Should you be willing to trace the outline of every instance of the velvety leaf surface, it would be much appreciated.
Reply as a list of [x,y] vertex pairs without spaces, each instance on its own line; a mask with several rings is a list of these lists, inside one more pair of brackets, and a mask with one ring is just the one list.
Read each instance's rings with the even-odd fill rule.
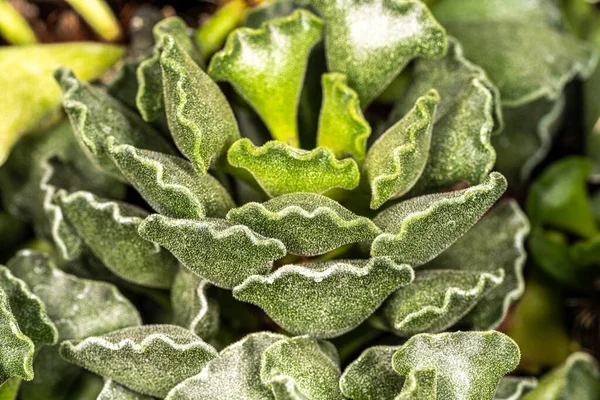
[[3,46],[0,50],[0,85],[3,89],[3,95],[0,104],[2,111],[0,122],[0,165],[4,163],[12,147],[24,133],[34,128],[42,119],[59,106],[61,95],[59,87],[55,84],[52,74],[57,67],[66,66],[71,69],[83,80],[93,80],[100,76],[123,55],[123,48],[118,46],[88,42],[73,42],[22,46]]
[[494,400],[518,400],[537,386],[537,379],[533,378],[512,377],[508,376],[501,379],[495,394]]
[[[260,375],[263,384],[273,388],[282,384],[280,378],[285,377],[291,378],[295,387],[296,394],[286,397],[290,399],[296,398],[300,399],[304,398],[314,400],[328,400],[343,399],[338,384],[341,372],[338,359],[332,359],[330,355],[323,351],[322,347],[329,346],[333,349],[337,358],[337,351],[330,343],[321,343],[317,340],[306,336],[300,336],[278,341],[265,350],[262,356]],[[279,399],[278,395],[274,396]]]
[[199,277],[186,268],[180,268],[175,277],[171,291],[171,305],[173,310],[174,324],[185,327],[205,340],[207,340],[215,336],[219,328],[219,305],[216,300],[209,298],[206,293],[211,284]]
[[167,400],[220,400],[225,398],[233,400],[275,400],[268,387],[262,384],[260,377],[261,363],[261,358],[264,351],[275,343],[286,338],[286,336],[269,332],[251,333],[239,341],[227,347],[221,351],[218,357],[209,362],[201,373],[184,381],[173,389],[167,396]]
[[390,199],[402,196],[412,188],[422,174],[427,162],[431,140],[434,118],[440,97],[434,89],[416,100],[414,106],[404,117],[383,133],[371,147],[367,155],[363,169],[365,179],[369,184],[371,191],[371,208],[376,209]]
[[405,383],[400,394],[394,400],[408,400],[429,399],[431,400],[438,399],[437,392],[437,384],[436,386],[437,373],[435,369],[426,367],[412,370],[407,376],[405,380]]
[[413,272],[409,266],[396,264],[388,258],[383,257],[366,260],[341,260],[311,263],[302,265],[287,265],[280,268],[269,276],[251,276],[233,290],[233,294],[236,299],[258,305],[279,325],[285,329],[296,334],[305,334],[321,338],[336,337],[356,327],[372,314],[392,291],[411,282],[413,278]]
[[484,330],[496,328],[504,318],[510,306],[523,294],[524,286],[523,269],[526,257],[525,246],[525,239],[529,232],[529,224],[526,217],[514,200],[508,200],[500,203],[485,216],[470,230],[436,258],[425,265],[427,269],[459,270],[475,272],[497,274],[498,268],[504,271],[504,280],[484,296],[475,307],[463,320],[475,330]]
[[159,397],[165,397],[169,390],[184,380],[200,372],[209,361],[218,356],[217,351],[187,329],[172,325],[145,325],[143,326],[127,328],[96,337],[89,337],[80,341],[64,341],[60,347],[60,354],[66,360],[112,380],[142,394]]
[[321,107],[317,137],[317,145],[332,148],[336,157],[341,158],[351,156],[359,163],[365,159],[367,140],[371,133],[371,127],[364,117],[360,107],[358,96],[354,90],[348,86],[346,75],[334,72],[323,75],[321,81],[323,92],[323,102]]
[[261,204],[257,203],[248,203],[229,212],[226,218],[232,222],[244,225],[265,236],[281,240],[289,253],[310,256],[321,254],[346,244],[372,240],[382,231],[369,219],[355,214],[330,198],[321,195],[309,193],[294,193],[277,197]]
[[215,82],[211,79],[173,38],[166,35],[161,45],[160,63],[163,80],[163,91],[168,125],[172,136],[178,148],[190,161],[199,174],[203,175],[213,163],[217,162],[225,153],[229,145],[239,137],[239,131],[232,111],[223,94]]
[[176,218],[203,218],[204,216],[223,217],[235,204],[226,190],[215,178],[208,174],[199,177],[191,163],[181,158],[161,153],[138,149],[129,145],[109,146],[109,151],[112,158],[123,174],[151,206],[158,212]]
[[65,68],[60,68],[55,73],[55,78],[64,92],[63,101],[63,107],[69,117],[74,131],[80,143],[90,158],[94,162],[107,173],[120,180],[125,180],[119,170],[114,164],[109,155],[107,145],[107,138],[113,136],[118,144],[130,144],[136,147],[168,153],[173,153],[171,145],[157,132],[147,124],[136,114],[106,93],[103,89],[90,86],[76,78],[73,72]]
[[45,305],[47,313],[56,326],[61,340],[68,339],[81,339],[93,335],[100,335],[110,331],[140,324],[141,320],[136,308],[122,295],[114,285],[108,283],[84,279],[62,272],[46,254],[25,250],[20,252],[8,262],[7,266],[13,274],[27,283],[33,293],[41,299]]
[[434,58],[442,56],[446,50],[446,38],[445,31],[437,22],[422,2],[413,0],[392,1],[384,0],[373,0],[366,2],[351,0],[337,1],[321,0],[313,0],[312,3],[324,17],[326,24],[325,45],[328,65],[330,70],[347,74],[349,85],[357,91],[363,108],[367,106],[401,71],[412,58],[419,57]]
[[360,173],[356,162],[351,159],[337,160],[332,150],[326,147],[319,147],[311,151],[295,148],[278,141],[269,141],[261,147],[255,147],[249,139],[244,138],[237,141],[230,148],[228,152],[228,159],[230,164],[236,167],[245,169],[250,173],[260,186],[271,198],[288,193],[302,192],[321,193],[334,188],[353,189],[359,185]]
[[458,399],[492,399],[495,393],[501,377],[517,367],[520,357],[519,348],[509,337],[499,332],[491,331],[487,332],[466,332],[446,333],[434,335],[428,334],[421,334],[411,337],[394,355],[392,361],[393,367],[400,375],[407,376],[419,370],[428,369],[435,370],[436,398],[445,400]]
[[152,400],[153,398],[145,395],[139,394],[117,383],[110,379],[106,380],[104,385],[96,400]]
[[285,246],[278,240],[264,237],[254,232],[246,226],[232,224],[226,220],[218,219],[190,220],[174,219],[157,214],[154,214],[145,219],[139,228],[139,233],[143,238],[157,243],[171,251],[183,265],[199,276],[219,287],[230,289],[239,284],[251,275],[268,273],[272,266],[272,262],[286,255]]
[[79,191],[71,194],[60,193],[59,200],[62,208],[68,219],[96,256],[101,259],[108,269],[125,280],[142,286],[158,288],[169,288],[178,264],[174,257],[155,243],[148,242],[140,237],[137,232],[139,226],[148,214],[140,208],[124,203],[101,199],[88,192]]
[[373,221],[385,232],[376,238],[371,247],[371,256],[390,256],[397,260],[412,264],[422,264],[434,258],[447,248],[474,225],[485,212],[490,208],[506,189],[506,179],[500,174],[493,171],[482,184],[462,190],[429,195],[414,198],[399,203],[379,213]]
[[391,121],[397,121],[410,110],[419,96],[434,87],[440,95],[441,99],[436,110],[428,160],[424,170],[414,189],[415,192],[432,191],[445,188],[464,180],[471,185],[481,183],[491,171],[496,157],[495,151],[491,143],[491,135],[500,129],[502,119],[499,94],[482,69],[468,61],[464,56],[462,48],[454,38],[449,38],[449,45],[447,55],[438,60],[418,60],[413,71],[411,84],[392,112]]
[[321,37],[322,21],[307,10],[297,10],[289,16],[265,22],[259,29],[239,28],[230,35],[224,49],[213,56],[209,68],[210,75],[217,81],[228,81],[248,101],[261,117],[269,129],[273,138],[293,146],[299,146],[297,122],[297,108],[309,55],[312,48]]

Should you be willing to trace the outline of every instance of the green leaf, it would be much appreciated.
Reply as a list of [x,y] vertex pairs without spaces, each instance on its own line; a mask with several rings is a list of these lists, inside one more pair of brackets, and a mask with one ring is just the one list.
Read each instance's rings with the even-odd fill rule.
[[16,400],[19,393],[19,389],[21,384],[21,379],[17,377],[14,377],[0,385],[0,400]]
[[226,190],[215,178],[208,174],[199,177],[191,163],[181,158],[161,153],[138,149],[129,145],[113,145],[109,142],[109,150],[111,157],[123,174],[143,197],[156,211],[168,216],[183,218],[223,217],[235,204]]
[[160,57],[160,64],[162,73],[165,107],[169,129],[178,148],[192,163],[197,172],[202,176],[215,163],[223,157],[227,149],[239,136],[239,130],[233,113],[225,97],[215,82],[205,73],[179,44],[171,36],[165,36],[162,42]]
[[365,159],[367,140],[371,133],[371,127],[364,117],[360,107],[358,96],[354,90],[347,85],[346,75],[334,72],[322,75],[323,101],[320,113],[317,137],[317,145],[329,147],[333,150],[336,157],[341,158],[351,156],[359,163]]
[[482,273],[497,274],[499,269],[504,271],[504,278],[501,283],[486,294],[462,321],[470,325],[473,330],[484,330],[496,328],[504,318],[510,306],[522,295],[524,288],[523,270],[526,258],[525,245],[525,240],[529,230],[529,224],[526,217],[514,200],[508,200],[500,203],[478,222],[472,229],[467,232],[452,245],[423,267],[432,270],[458,270]]
[[388,258],[374,258],[369,260],[340,260],[312,263],[301,265],[287,265],[280,268],[269,276],[251,276],[240,285],[234,288],[233,294],[236,299],[258,305],[279,325],[285,329],[296,334],[308,334],[314,337],[325,338],[336,337],[353,329],[368,318],[394,290],[411,282],[413,278],[413,272],[409,266],[396,264]]
[[[293,384],[297,393],[294,397],[290,396],[289,399],[333,400],[338,399],[343,399],[338,383],[341,374],[337,357],[337,350],[329,342],[322,343],[305,335],[278,341],[265,350],[262,356],[260,375],[261,380],[265,385],[274,389],[281,384],[283,377],[290,378],[284,386]],[[326,346],[330,346],[331,350],[327,352],[322,349]],[[335,359],[329,355],[332,351]]]
[[411,109],[420,95],[431,88],[435,88],[440,95],[441,99],[436,110],[429,154],[426,166],[413,191],[417,192],[432,191],[449,187],[459,182],[466,181],[469,185],[480,184],[491,171],[496,158],[495,151],[491,143],[491,134],[501,129],[502,116],[498,91],[489,80],[483,70],[470,62],[464,57],[462,47],[454,38],[449,38],[448,54],[439,60],[417,60],[412,76],[412,81],[405,94],[396,104],[390,119],[396,121]]
[[153,33],[155,44],[153,55],[140,63],[136,73],[139,85],[136,97],[136,105],[143,119],[147,121],[152,121],[165,115],[165,107],[163,95],[163,78],[160,63],[160,59],[161,49],[166,38],[172,40],[178,44],[182,50],[186,52],[190,57],[194,61],[199,65],[203,65],[203,57],[190,35],[190,30],[182,19],[178,17],[171,17],[158,22],[153,28]]
[[501,379],[493,400],[518,400],[537,386],[537,379],[533,378],[512,377],[508,376]]
[[154,243],[149,242],[141,238],[138,234],[138,227],[149,213],[139,208],[125,203],[101,199],[91,193],[83,191],[79,191],[69,194],[63,192],[58,195],[60,204],[68,219],[96,256],[101,259],[108,269],[125,280],[145,287],[164,288],[170,288],[177,266],[177,261],[167,252]]
[[347,366],[340,380],[340,387],[343,394],[347,397],[354,400],[369,400],[394,399],[400,392],[404,383],[404,377],[400,376],[392,367],[392,357],[399,347],[397,346],[375,346],[364,350],[359,357]]
[[409,376],[416,371],[429,369],[435,372],[436,398],[445,400],[458,399],[476,400],[493,398],[501,377],[516,368],[519,362],[520,356],[519,348],[514,341],[504,334],[493,331],[486,332],[466,332],[446,333],[434,335],[428,334],[420,334],[412,337],[395,353],[392,360],[393,367],[401,376]]
[[405,383],[400,394],[397,396],[396,400],[410,400],[425,399],[432,400],[437,399],[437,384],[436,386],[437,373],[435,369],[425,367],[427,368],[417,368],[410,371],[405,380]]
[[282,335],[269,332],[251,333],[239,341],[223,349],[217,358],[211,360],[200,374],[188,379],[172,389],[166,399],[171,400],[219,400],[224,399],[267,400],[274,399],[269,388],[262,384],[260,377],[261,363],[261,358],[264,351],[275,343],[286,338]]
[[107,138],[113,136],[118,144],[130,144],[136,147],[168,153],[173,153],[171,145],[157,132],[143,121],[139,116],[106,93],[103,89],[90,86],[77,79],[71,70],[64,68],[58,68],[55,73],[55,77],[64,92],[63,101],[63,106],[70,120],[74,131],[81,145],[90,159],[106,172],[117,179],[125,181],[119,169],[115,166],[108,153]]
[[330,70],[346,74],[349,84],[358,93],[363,109],[387,87],[414,57],[436,58],[442,56],[446,50],[446,38],[445,31],[437,22],[423,3],[415,0],[404,0],[396,2],[379,0],[373,0],[368,2],[354,1],[337,2],[326,0],[315,0],[311,2],[324,17],[326,24],[325,45],[328,65]]
[[139,394],[115,382],[111,379],[106,380],[102,390],[99,394],[96,400],[152,400],[153,398],[145,395]]
[[3,46],[0,50],[0,85],[3,89],[3,95],[0,104],[2,111],[0,138],[0,165],[4,163],[12,147],[22,135],[36,127],[42,119],[60,105],[61,93],[52,76],[53,71],[60,66],[68,66],[83,80],[93,80],[100,76],[123,55],[123,48],[118,46],[87,42],[71,43],[49,44],[22,46]]
[[6,265],[15,276],[27,283],[34,294],[40,298],[45,305],[47,313],[58,329],[60,339],[81,339],[93,335],[99,335],[110,331],[140,324],[141,320],[137,310],[118,290],[114,285],[108,283],[83,279],[63,272],[55,266],[54,262],[45,254],[28,250],[24,250],[16,254]]
[[525,400],[566,400],[570,399],[585,400],[594,400],[600,392],[600,370],[597,362],[591,355],[581,352],[575,352],[564,363],[540,379],[538,386],[532,391],[522,398]]
[[230,148],[228,152],[228,160],[231,165],[247,170],[256,180],[262,189],[271,197],[276,197],[283,194],[301,192],[322,193],[334,188],[353,189],[359,185],[360,173],[356,163],[353,159],[337,160],[332,150],[326,147],[319,147],[311,151],[295,148],[278,141],[269,141],[261,147],[255,147],[249,139],[245,138],[237,141]]
[[408,337],[421,332],[437,333],[445,330],[453,325],[475,307],[478,302],[491,291],[503,283],[504,277],[504,269],[499,269],[495,274],[484,272],[451,270],[439,271],[418,271],[412,284],[393,293],[384,304],[379,312],[381,316],[384,327],[391,330],[399,336]]
[[376,238],[371,247],[371,256],[390,256],[403,262],[417,265],[426,263],[434,258],[451,245],[475,224],[503,193],[506,188],[506,179],[500,174],[493,171],[482,184],[458,191],[435,194],[418,197],[399,203],[379,213],[373,221],[385,232]]
[[45,306],[41,299],[32,292],[24,281],[14,276],[7,267],[0,266],[0,290],[7,296],[10,308],[18,324],[18,329],[32,341],[36,347],[46,344],[55,344],[58,339],[58,333],[56,328],[48,316],[46,310]]
[[189,330],[173,325],[145,325],[137,327],[127,328],[96,337],[89,337],[80,341],[64,341],[60,347],[60,354],[66,360],[112,380],[142,394],[164,398],[171,388],[188,378],[200,372],[209,361],[218,356],[217,351]]
[[404,117],[383,133],[371,147],[367,155],[363,169],[364,176],[371,189],[371,208],[375,210],[388,200],[399,197],[407,193],[414,185],[422,174],[428,159],[435,113],[440,98],[436,90],[430,90],[427,94],[417,99],[413,107]]
[[350,243],[372,240],[381,232],[373,222],[367,218],[356,215],[335,201],[324,196],[310,193],[295,193],[280,196],[261,204],[257,203],[248,203],[229,212],[227,217],[231,222],[244,225],[265,236],[281,240],[289,253],[310,256],[318,255]]
[[261,117],[271,132],[273,138],[293,146],[299,146],[297,119],[297,108],[309,55],[312,47],[321,39],[322,21],[311,13],[304,10],[297,10],[289,16],[265,22],[259,29],[239,28],[230,35],[224,49],[214,55],[209,66],[209,73],[216,81],[229,81],[240,95],[245,98]]
[[207,340],[215,336],[219,329],[219,305],[216,300],[208,297],[206,292],[211,285],[207,281],[200,278],[186,268],[180,268],[174,280],[171,292],[171,303],[173,311],[174,324],[185,327],[205,340]]
[[139,233],[143,238],[157,243],[171,251],[179,260],[182,264],[193,272],[218,287],[230,289],[239,284],[251,275],[268,273],[272,266],[272,262],[286,255],[285,246],[278,240],[264,237],[255,233],[247,227],[242,225],[234,225],[225,220],[220,219],[188,220],[174,219],[157,214],[154,214],[145,219],[139,228]]

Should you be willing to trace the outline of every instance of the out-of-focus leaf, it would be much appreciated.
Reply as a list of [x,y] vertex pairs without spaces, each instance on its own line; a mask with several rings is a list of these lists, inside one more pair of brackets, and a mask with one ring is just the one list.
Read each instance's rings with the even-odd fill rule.
[[512,377],[508,376],[501,379],[495,394],[494,400],[520,400],[527,393],[534,389],[538,385],[537,379],[533,378]]
[[6,0],[0,0],[0,34],[9,44],[20,45],[29,45],[37,43],[37,37],[25,18],[17,10],[13,4]]
[[398,265],[388,258],[383,257],[367,260],[339,260],[313,263],[301,265],[287,265],[280,268],[269,276],[251,276],[233,290],[236,299],[258,305],[276,322],[285,329],[296,334],[308,334],[314,337],[325,338],[335,337],[351,330],[367,319],[381,304],[391,292],[411,282],[414,276],[411,268],[407,265]]
[[244,281],[248,277],[254,274],[264,274],[270,271],[273,261],[283,257],[286,253],[284,245],[278,240],[264,237],[254,232],[246,226],[233,224],[223,219],[184,220],[169,218],[158,214],[154,214],[145,219],[139,228],[139,233],[143,238],[160,244],[173,253],[183,265],[202,278],[219,287],[230,289]]
[[17,377],[13,377],[8,380],[2,384],[0,384],[0,400],[16,400],[19,390],[21,383],[21,379]]
[[356,215],[335,201],[324,196],[310,193],[295,193],[280,196],[261,204],[257,203],[248,203],[229,212],[227,218],[234,223],[245,225],[263,235],[281,240],[289,253],[310,256],[321,254],[347,244],[372,240],[381,232],[373,222],[367,218]]
[[96,400],[152,400],[153,398],[148,396],[137,393],[115,382],[111,379],[106,380],[103,388]]
[[297,107],[309,55],[312,48],[321,37],[322,21],[310,12],[303,10],[297,10],[289,16],[265,22],[259,29],[239,28],[230,35],[224,49],[213,56],[209,68],[210,75],[216,80],[230,82],[234,87],[253,107],[261,117],[271,132],[273,138],[293,146],[299,146],[297,122]]
[[[586,154],[594,161],[593,170],[593,178],[596,183],[600,178],[600,90],[600,67],[597,66],[596,70],[584,84],[584,108],[585,126],[587,135],[586,142]],[[595,44],[600,47],[600,33],[598,35],[599,43]],[[595,29],[600,32],[600,27],[599,23]]]

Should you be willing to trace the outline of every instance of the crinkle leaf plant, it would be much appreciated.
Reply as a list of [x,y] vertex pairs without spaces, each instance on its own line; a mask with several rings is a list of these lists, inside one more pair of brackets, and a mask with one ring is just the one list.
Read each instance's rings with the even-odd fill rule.
[[[313,0],[307,3],[274,2],[251,11],[244,26],[232,31],[222,49],[207,60],[184,21],[174,16],[154,26],[154,44],[141,58],[129,58],[109,86],[87,84],[82,70],[60,67],[54,73],[68,120],[19,142],[0,172],[4,208],[31,223],[37,236],[50,242],[51,251],[21,250],[0,270],[0,399],[73,399],[76,384],[96,373],[105,380],[97,399],[228,399],[268,400],[401,399],[448,400],[520,399],[536,385],[535,379],[506,377],[519,364],[520,350],[513,340],[496,330],[524,289],[523,270],[529,222],[515,200],[502,199],[508,180],[494,169],[497,156],[510,180],[523,176],[535,161],[530,155],[544,152],[562,105],[562,88],[572,77],[588,75],[598,57],[593,49],[561,30],[554,2],[538,0],[443,0],[432,9],[419,0]],[[557,399],[581,368],[588,380],[598,379],[597,365],[582,356],[554,372],[562,387],[543,380],[539,399]],[[383,113],[376,105],[392,93],[396,102]],[[53,91],[55,84],[40,80],[35,91]],[[393,86],[408,81],[403,91],[393,94]],[[523,159],[503,156],[509,150]]]

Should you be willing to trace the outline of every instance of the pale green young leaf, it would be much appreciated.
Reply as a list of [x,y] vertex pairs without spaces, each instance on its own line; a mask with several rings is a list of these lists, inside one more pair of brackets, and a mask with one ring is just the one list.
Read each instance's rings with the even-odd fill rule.
[[351,156],[359,163],[365,159],[367,140],[371,133],[371,127],[364,117],[360,107],[358,96],[354,90],[348,86],[346,75],[334,72],[323,75],[321,81],[323,93],[323,102],[321,107],[317,137],[317,145],[332,148],[336,157],[341,158]]
[[163,93],[168,125],[172,136],[181,153],[189,159],[198,173],[202,175],[208,170],[210,166],[218,162],[225,153],[227,149],[239,136],[238,126],[233,113],[225,97],[215,82],[206,74],[173,37],[165,36],[162,42],[160,57],[160,65],[162,73]]
[[28,250],[24,250],[16,254],[6,265],[14,275],[28,284],[32,292],[42,300],[45,305],[47,313],[58,329],[60,339],[81,339],[93,335],[99,335],[110,331],[140,324],[141,320],[137,310],[118,290],[114,285],[104,282],[82,279],[64,272],[57,268],[48,255]]
[[360,178],[360,173],[356,162],[351,159],[337,160],[332,150],[326,147],[319,147],[311,151],[295,148],[279,141],[269,141],[261,147],[255,147],[249,139],[245,138],[237,141],[230,148],[228,152],[228,160],[231,165],[247,170],[270,197],[275,197],[283,194],[301,192],[322,193],[335,188],[339,188],[351,190],[358,186]]
[[536,378],[527,378],[506,376],[501,379],[495,394],[494,400],[521,400],[525,395],[536,387],[538,383]]
[[393,367],[400,375],[408,377],[416,371],[430,369],[435,373],[436,399],[441,400],[470,400],[493,399],[499,382],[502,377],[517,367],[520,357],[519,349],[515,342],[507,336],[501,333],[493,331],[486,332],[462,332],[435,334],[421,334],[411,337],[394,355],[392,361]]
[[58,196],[60,205],[67,218],[95,255],[114,273],[125,280],[145,287],[164,288],[170,288],[177,266],[177,260],[170,254],[155,243],[148,242],[139,236],[138,227],[148,214],[145,210],[129,204],[102,199],[88,192],[78,191],[70,194],[61,191]]
[[107,145],[107,138],[113,136],[118,144],[130,144],[136,147],[168,153],[174,152],[171,145],[157,132],[143,121],[139,116],[106,93],[103,89],[91,86],[77,79],[71,70],[64,68],[60,68],[55,71],[56,80],[64,92],[63,99],[63,107],[69,117],[75,134],[80,144],[92,161],[113,177],[125,181],[120,171],[114,164],[109,155]]
[[152,400],[152,397],[137,393],[115,382],[111,379],[107,379],[103,387],[96,400]]
[[418,271],[412,284],[400,289],[391,295],[378,312],[384,327],[403,337],[409,337],[415,334],[424,332],[435,333],[443,331],[452,326],[476,306],[478,302],[492,290],[501,285],[504,279],[504,270],[500,269],[494,273],[471,271],[450,270],[438,271]]
[[146,325],[137,327],[126,328],[100,336],[93,336],[79,341],[67,340],[60,345],[60,354],[66,360],[116,382],[139,393],[157,397],[165,397],[170,389],[186,379],[199,373],[207,363],[218,355],[216,350],[190,331],[184,328],[172,325]]
[[312,263],[301,265],[286,265],[280,268],[269,276],[251,276],[233,290],[233,294],[236,299],[258,305],[281,327],[295,334],[307,334],[314,337],[327,338],[336,337],[353,329],[368,318],[394,290],[411,282],[414,275],[412,269],[407,265],[398,265],[388,258],[383,257],[366,260],[340,260]]
[[576,352],[569,356],[563,364],[557,367],[541,378],[537,387],[521,399],[524,400],[569,400],[573,399],[582,400],[595,400],[600,392],[600,369],[597,362],[591,355],[581,352]]
[[385,232],[376,238],[371,247],[371,256],[390,256],[399,261],[411,264],[423,264],[433,259],[457,240],[476,223],[504,192],[507,184],[505,179],[500,173],[492,172],[482,184],[462,190],[429,195],[414,198],[397,204],[385,210],[377,215],[374,222]]
[[477,272],[485,272],[494,274],[499,269],[504,270],[504,278],[501,284],[486,294],[469,314],[462,320],[475,330],[484,330],[496,328],[504,318],[510,306],[522,295],[524,288],[523,270],[526,258],[525,241],[529,231],[529,224],[527,218],[513,199],[502,202],[481,219],[476,225],[446,250],[433,260],[426,264],[424,268],[435,270],[450,269]]
[[175,277],[171,291],[171,304],[173,312],[173,323],[188,329],[205,340],[210,339],[215,336],[219,329],[219,305],[217,301],[207,296],[207,290],[211,285],[206,281],[196,275],[186,268],[180,268]]
[[297,107],[311,48],[321,39],[322,21],[311,13],[304,10],[296,10],[289,16],[265,22],[259,29],[239,28],[230,35],[224,49],[213,56],[209,68],[210,75],[217,81],[228,81],[248,101],[261,117],[269,129],[273,138],[293,146],[299,146],[297,119]]
[[232,224],[226,220],[210,218],[202,220],[187,220],[170,218],[158,214],[154,214],[145,219],[139,227],[139,232],[142,237],[150,241],[157,243],[171,251],[183,265],[199,276],[218,287],[230,289],[241,283],[248,277],[255,274],[264,274],[269,272],[272,266],[272,262],[286,255],[285,246],[278,240],[265,237],[254,232],[246,226]]
[[269,388],[262,384],[260,377],[262,355],[265,350],[275,343],[286,338],[286,336],[269,332],[251,333],[239,341],[227,347],[221,351],[218,357],[210,361],[201,373],[184,381],[170,391],[167,400],[219,400],[223,399],[242,400],[275,400]]
[[[330,355],[323,351],[322,346],[331,345],[327,343],[321,343],[317,340],[306,336],[300,336],[278,341],[265,350],[262,355],[260,374],[260,378],[264,385],[273,388],[281,386],[281,377],[289,377],[295,386],[296,398],[300,399],[304,398],[314,400],[330,400],[343,399],[338,383],[341,373],[338,359],[333,359]],[[334,353],[337,358],[337,351],[332,345]],[[288,395],[289,400],[295,398]],[[288,385],[292,382],[287,381]]]
[[327,61],[330,70],[346,74],[350,86],[357,91],[363,109],[374,100],[405,67],[414,57],[436,58],[442,56],[446,50],[446,36],[444,28],[433,18],[426,5],[417,0],[372,0],[367,2],[352,0],[337,1],[325,0],[313,0],[312,3],[324,17],[326,23],[325,42]]
[[179,157],[137,148],[129,145],[113,145],[109,143],[110,156],[123,174],[143,197],[156,211],[171,217],[182,218],[224,217],[229,209],[233,208],[235,204],[226,190],[217,180],[208,173],[202,176],[198,176],[191,163]]
[[449,38],[448,54],[439,60],[420,60],[416,63],[411,83],[403,97],[397,102],[392,113],[391,121],[396,121],[409,111],[419,96],[434,87],[440,95],[441,99],[436,110],[428,160],[422,175],[412,191],[418,192],[433,191],[449,187],[459,182],[465,181],[471,185],[480,183],[491,172],[496,156],[495,151],[491,143],[491,134],[501,129],[502,118],[499,94],[482,69],[470,62],[464,57],[462,47],[455,39]]
[[198,65],[203,65],[203,58],[201,53],[192,39],[190,34],[190,30],[182,19],[178,17],[171,17],[158,22],[153,28],[153,33],[155,44],[153,55],[140,63],[137,69],[136,74],[139,84],[136,97],[136,105],[143,119],[147,121],[152,121],[164,115],[165,109],[163,94],[163,78],[160,63],[161,46],[166,37],[172,38]]
[[371,199],[370,208],[376,209],[389,200],[406,194],[415,184],[425,169],[429,155],[434,119],[440,98],[436,90],[431,90],[416,100],[413,108],[401,119],[380,136],[370,148],[367,154],[363,168],[364,177],[371,189]]
[[16,400],[19,393],[19,389],[21,384],[21,379],[17,377],[13,377],[1,384],[0,385],[0,400]]
[[248,203],[229,212],[226,218],[232,222],[244,225],[265,236],[281,240],[289,253],[308,256],[318,255],[350,243],[365,241],[371,241],[382,231],[369,219],[355,214],[330,198],[321,195],[309,193],[293,193],[280,196],[261,204],[257,203]]

